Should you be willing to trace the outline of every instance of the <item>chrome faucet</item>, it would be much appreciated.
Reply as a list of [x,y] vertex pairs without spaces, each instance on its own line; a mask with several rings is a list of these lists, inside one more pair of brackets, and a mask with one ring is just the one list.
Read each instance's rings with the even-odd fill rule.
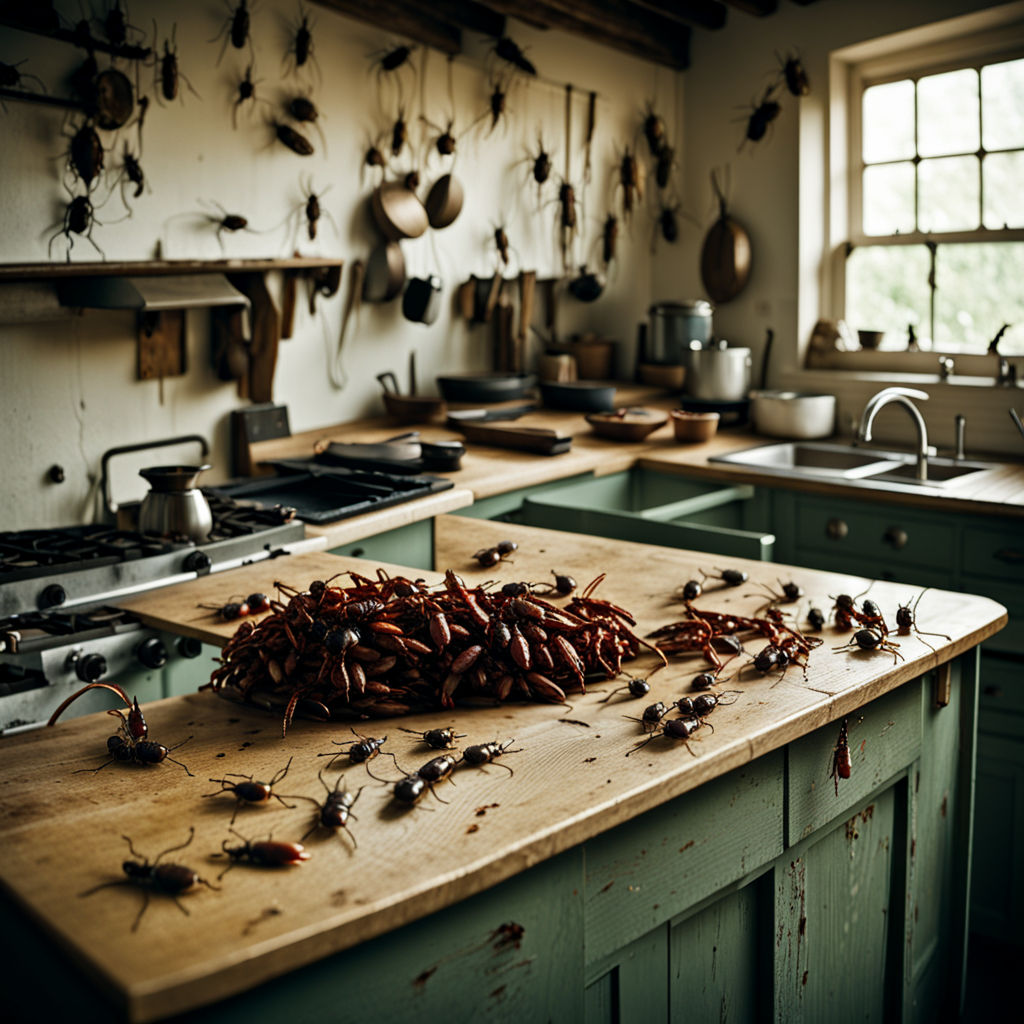
[[916,474],[918,480],[927,480],[927,463],[928,455],[934,452],[928,447],[926,424],[920,412],[910,399],[927,400],[930,396],[923,391],[900,387],[889,387],[878,392],[868,400],[861,417],[855,443],[868,442],[872,439],[871,431],[874,418],[882,407],[894,402],[905,408],[914,421],[918,435]]

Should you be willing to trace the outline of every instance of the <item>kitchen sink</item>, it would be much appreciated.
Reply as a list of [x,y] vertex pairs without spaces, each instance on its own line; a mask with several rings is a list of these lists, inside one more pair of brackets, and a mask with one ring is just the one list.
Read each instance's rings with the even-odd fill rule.
[[746,466],[774,475],[861,483],[865,485],[914,490],[924,487],[942,488],[946,484],[972,474],[993,468],[994,464],[931,457],[928,461],[928,479],[917,480],[916,456],[912,454],[859,447],[847,444],[800,442],[783,442],[756,447],[709,458],[710,462]]

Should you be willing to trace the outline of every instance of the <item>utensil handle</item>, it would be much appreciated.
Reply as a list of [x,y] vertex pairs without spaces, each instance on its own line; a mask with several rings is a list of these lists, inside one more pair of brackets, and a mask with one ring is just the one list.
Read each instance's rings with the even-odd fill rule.
[[152,449],[193,442],[197,442],[200,446],[202,456],[209,455],[209,444],[203,436],[196,434],[190,434],[153,442],[144,442],[121,446],[107,450],[103,455],[101,461],[101,491],[106,506],[111,513],[116,513],[118,508],[117,504],[113,502],[109,490],[109,483],[108,464],[112,458],[119,455],[141,450]]

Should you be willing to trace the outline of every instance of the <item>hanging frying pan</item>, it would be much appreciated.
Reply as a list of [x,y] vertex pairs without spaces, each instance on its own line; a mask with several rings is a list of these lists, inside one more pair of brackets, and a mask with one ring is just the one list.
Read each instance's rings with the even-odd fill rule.
[[384,182],[374,190],[371,201],[371,207],[374,219],[378,227],[387,239],[393,242],[419,237],[427,230],[429,223],[427,211],[415,193],[402,182]]

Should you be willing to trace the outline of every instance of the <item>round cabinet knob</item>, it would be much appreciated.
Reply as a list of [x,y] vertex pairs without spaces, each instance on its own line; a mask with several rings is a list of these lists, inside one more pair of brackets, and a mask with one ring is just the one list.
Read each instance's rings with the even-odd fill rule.
[[196,658],[202,653],[202,642],[193,637],[180,637],[176,645],[179,654],[186,658]]
[[75,662],[75,672],[81,681],[88,683],[97,682],[107,673],[107,660],[102,654],[92,653],[79,656]]
[[39,609],[53,608],[61,605],[66,601],[67,597],[65,589],[59,584],[54,583],[45,587],[39,595],[37,601]]
[[183,571],[203,573],[211,567],[211,561],[209,557],[205,552],[196,550],[189,553],[183,561]]
[[140,643],[136,651],[136,657],[142,665],[150,669],[157,669],[165,665],[168,660],[168,651],[161,639],[157,637],[150,637]]
[[849,528],[846,522],[837,518],[831,518],[826,525],[826,533],[829,538],[833,540],[843,540],[848,534]]
[[888,528],[883,536],[883,541],[898,551],[907,545],[909,538],[907,532],[901,528],[893,526]]

